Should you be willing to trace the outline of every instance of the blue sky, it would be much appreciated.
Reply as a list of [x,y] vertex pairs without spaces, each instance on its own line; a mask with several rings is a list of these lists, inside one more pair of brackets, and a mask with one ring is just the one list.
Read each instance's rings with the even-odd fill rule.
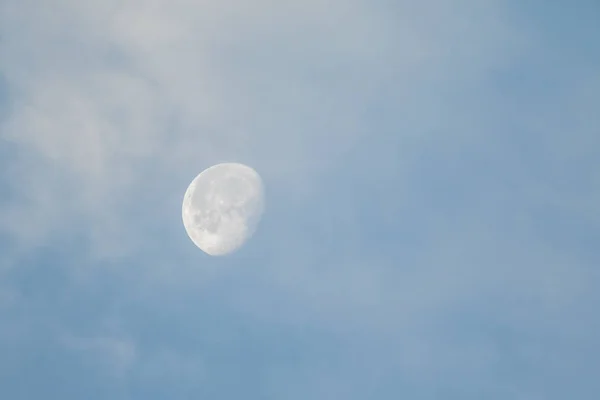
[[[0,398],[5,399],[295,399],[595,399],[600,391],[600,319],[596,310],[600,300],[600,46],[600,7],[596,1],[557,2],[481,0],[278,2],[272,1],[108,0],[2,1],[0,12]],[[196,173],[222,160],[247,163],[261,173],[266,186],[266,212],[255,236],[239,252],[218,259],[204,254],[188,240],[181,222],[181,198]]]

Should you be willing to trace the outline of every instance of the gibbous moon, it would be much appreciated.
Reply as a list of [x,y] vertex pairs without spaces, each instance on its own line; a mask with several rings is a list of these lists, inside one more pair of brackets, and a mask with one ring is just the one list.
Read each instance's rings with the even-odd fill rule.
[[264,210],[264,188],[260,175],[253,169],[243,164],[237,163],[221,163],[208,168],[200,173],[190,184],[185,193],[182,206],[182,217],[185,230],[194,244],[209,255],[218,256],[233,252],[240,248],[254,233]]

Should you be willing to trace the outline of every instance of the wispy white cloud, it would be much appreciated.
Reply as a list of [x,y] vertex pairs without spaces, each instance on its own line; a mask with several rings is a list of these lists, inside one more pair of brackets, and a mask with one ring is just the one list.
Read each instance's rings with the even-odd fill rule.
[[96,363],[95,367],[99,368],[109,374],[118,378],[124,378],[131,369],[136,361],[137,353],[135,344],[129,340],[116,337],[104,336],[82,337],[69,334],[63,336],[61,340],[66,349],[80,354],[83,359],[87,360],[91,360]]
[[[13,191],[26,198],[13,204],[5,223],[16,233],[35,232],[43,237],[74,218],[89,221],[96,230],[106,223],[117,224],[119,207],[137,207],[136,194],[144,180],[185,179],[209,163],[223,159],[246,159],[290,190],[307,185],[372,129],[364,119],[364,109],[383,86],[391,85],[410,101],[416,94],[415,83],[440,85],[451,74],[458,79],[465,74],[451,63],[477,64],[467,70],[477,71],[479,60],[503,57],[469,34],[483,28],[497,36],[507,32],[492,16],[492,9],[484,8],[459,17],[444,11],[449,5],[441,2],[433,9],[400,4],[390,14],[386,8],[357,2],[338,2],[325,8],[321,2],[297,4],[261,3],[201,4],[186,2],[92,2],[83,7],[76,2],[64,1],[31,9],[27,3],[7,2],[4,6],[4,63],[3,71],[15,93],[14,110],[3,128],[3,138],[17,143],[18,170],[12,178]],[[38,221],[33,228],[21,223],[25,218]],[[506,40],[502,35],[493,42],[502,45]],[[447,90],[447,83],[434,89]],[[460,60],[468,53],[469,63]],[[497,26],[483,24],[491,19]],[[470,19],[475,16],[486,18],[480,21]]]

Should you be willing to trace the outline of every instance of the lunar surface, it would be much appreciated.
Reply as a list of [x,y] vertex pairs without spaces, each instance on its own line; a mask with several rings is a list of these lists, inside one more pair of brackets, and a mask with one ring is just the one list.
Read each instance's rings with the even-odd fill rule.
[[194,244],[209,255],[218,256],[234,252],[242,246],[254,233],[264,210],[264,189],[262,181],[258,173],[250,167],[239,163],[221,163],[208,168],[200,173],[190,184],[185,193],[182,208],[182,217],[185,230]]

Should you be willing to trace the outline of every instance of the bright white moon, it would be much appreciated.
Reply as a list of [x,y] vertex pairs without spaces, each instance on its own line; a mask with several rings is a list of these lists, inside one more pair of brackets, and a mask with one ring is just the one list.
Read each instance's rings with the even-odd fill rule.
[[258,173],[250,167],[239,163],[221,163],[208,168],[200,173],[190,184],[185,193],[182,208],[182,218],[186,232],[195,245],[208,254],[215,256],[223,255],[233,252],[242,246],[254,233],[264,210],[264,189],[262,181]]

